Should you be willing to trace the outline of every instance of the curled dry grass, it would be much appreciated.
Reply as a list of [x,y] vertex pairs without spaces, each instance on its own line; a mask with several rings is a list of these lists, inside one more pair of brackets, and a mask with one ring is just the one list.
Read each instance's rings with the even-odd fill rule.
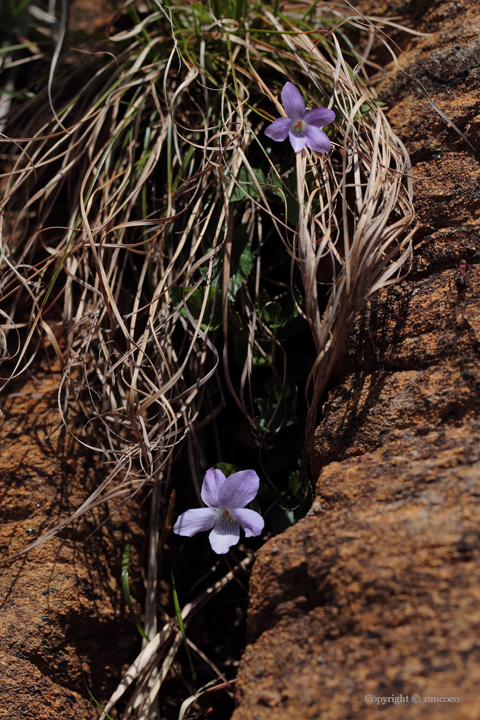
[[[287,3],[279,12],[258,3],[232,20],[196,5],[164,6],[155,1],[140,21],[132,3],[122,5],[132,14],[132,28],[118,32],[110,25],[110,49],[94,56],[91,62],[57,75],[49,104],[49,86],[12,111],[1,142],[5,167],[1,205],[1,327],[5,364],[3,388],[32,364],[42,344],[55,353],[63,372],[57,402],[64,426],[87,447],[103,454],[111,469],[101,484],[68,521],[52,529],[46,537],[104,501],[125,502],[148,482],[154,485],[152,519],[169,495],[169,476],[177,450],[186,437],[197,496],[196,468],[203,455],[195,436],[225,407],[223,391],[211,393],[222,361],[227,386],[260,440],[272,429],[258,424],[251,381],[255,357],[261,356],[284,396],[287,373],[285,352],[258,304],[265,261],[262,252],[267,235],[275,234],[292,259],[291,292],[311,329],[317,355],[308,380],[307,442],[312,434],[322,393],[357,313],[371,294],[397,280],[409,265],[414,218],[408,153],[392,132],[368,82],[369,52],[377,32],[375,22],[360,17],[347,5]],[[275,163],[261,130],[282,111],[278,93],[287,79],[303,89],[311,107],[323,103],[335,108],[334,151],[330,157],[297,156],[298,225],[292,225],[289,203],[292,196],[289,167]],[[152,679],[151,643],[128,677],[140,684],[123,717],[129,717],[135,702],[137,717],[148,717],[165,674],[162,670]],[[163,536],[153,521],[146,617],[149,637],[155,635],[156,560]],[[248,283],[233,266],[236,227],[243,225],[252,255]],[[244,366],[236,380],[229,366],[232,336],[240,337],[246,348]],[[179,640],[169,624],[156,636],[171,662]],[[362,52],[356,50],[344,32],[347,26],[362,37]],[[293,289],[295,266],[303,284],[303,307]],[[78,432],[78,412],[84,413],[84,432]],[[269,344],[276,347],[276,362],[266,349]],[[284,212],[273,202],[282,198]]]

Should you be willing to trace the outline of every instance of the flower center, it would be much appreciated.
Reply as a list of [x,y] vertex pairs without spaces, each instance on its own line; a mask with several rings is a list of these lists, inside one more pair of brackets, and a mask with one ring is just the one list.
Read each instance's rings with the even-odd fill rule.
[[239,523],[230,512],[229,510],[225,509],[219,509],[216,514],[216,522],[223,528],[221,529],[230,530],[239,525]]
[[305,121],[301,120],[295,120],[291,127],[291,131],[295,136],[300,137],[304,137],[306,133],[305,131],[306,129],[306,125]]

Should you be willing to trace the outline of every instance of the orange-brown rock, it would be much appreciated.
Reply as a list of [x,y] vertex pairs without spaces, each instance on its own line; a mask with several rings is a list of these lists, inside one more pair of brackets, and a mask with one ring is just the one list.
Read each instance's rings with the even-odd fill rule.
[[[120,679],[123,667],[133,659],[139,647],[139,638],[131,623],[125,617],[125,605],[120,583],[121,555],[126,544],[139,539],[141,534],[132,514],[134,507],[124,510],[98,530],[109,509],[104,508],[63,531],[57,536],[14,562],[0,566],[0,718],[11,720],[44,720],[59,719],[92,720],[98,717],[98,710],[88,696],[85,683],[99,700],[105,701]],[[26,378],[17,387],[10,385],[3,402],[0,430],[0,555],[3,559],[21,550],[74,511],[99,483],[93,457],[60,428],[56,397],[61,374],[47,370],[37,363],[37,378]]]
[[[407,280],[375,297],[357,322],[337,371],[311,451],[312,474],[318,479],[316,499],[308,516],[282,535],[270,540],[261,550],[252,575],[249,615],[249,642],[240,667],[234,720],[359,720],[363,718],[477,720],[480,716],[480,277],[479,61],[480,13],[478,2],[387,3],[370,1],[358,5],[374,15],[403,13],[406,24],[431,34],[427,37],[396,36],[404,49],[399,65],[422,83],[440,109],[448,115],[476,148],[475,153],[437,116],[413,80],[390,65],[380,79],[379,95],[388,100],[390,121],[411,152],[414,165],[416,207],[419,221],[413,268]],[[465,289],[456,289],[455,271],[463,257],[470,265]],[[372,698],[393,698],[377,706]]]

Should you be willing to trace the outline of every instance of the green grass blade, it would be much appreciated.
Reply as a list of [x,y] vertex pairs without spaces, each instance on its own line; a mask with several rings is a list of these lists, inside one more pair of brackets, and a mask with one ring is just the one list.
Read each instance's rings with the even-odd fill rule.
[[105,711],[101,705],[96,699],[91,692],[85,680],[86,679],[83,679],[86,689],[90,697],[98,708],[99,708],[108,720],[113,720],[109,714]]
[[148,642],[150,642],[150,640],[145,633],[141,624],[134,610],[130,594],[129,581],[129,563],[130,545],[126,545],[122,558],[122,570],[121,574],[122,578],[122,584],[124,596],[130,615],[140,635]]
[[192,660],[187,641],[183,620],[177,594],[175,581],[173,571],[171,571],[172,583],[172,588],[174,604],[179,627],[183,640],[186,650],[189,661],[192,674],[193,681],[196,682],[197,681],[197,677],[195,669],[194,669]]

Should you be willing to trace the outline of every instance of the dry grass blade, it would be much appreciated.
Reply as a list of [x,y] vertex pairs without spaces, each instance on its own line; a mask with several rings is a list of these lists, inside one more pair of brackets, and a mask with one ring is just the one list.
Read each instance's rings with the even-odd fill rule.
[[186,699],[181,705],[179,713],[178,720],[184,720],[188,709],[192,704],[202,696],[208,693],[217,691],[224,688],[228,687],[228,683],[220,683],[216,680],[212,680],[201,688],[193,695]]
[[[297,190],[300,212],[294,251],[301,274],[305,295],[305,312],[310,324],[317,352],[317,358],[308,378],[311,393],[306,432],[307,446],[315,428],[320,400],[338,356],[342,352],[356,316],[373,293],[399,279],[408,267],[411,254],[414,217],[411,188],[411,164],[405,148],[393,133],[372,92],[360,86],[346,64],[339,41],[333,36],[335,63],[327,61],[309,35],[295,28],[299,34],[283,36],[306,74],[318,89],[330,84],[340,127],[338,138],[341,142],[343,163],[340,174],[328,159],[319,165],[310,157],[307,170],[313,175],[315,187],[311,190],[306,180],[307,158],[297,154]],[[326,307],[322,312],[318,294],[318,275],[325,264],[331,268],[332,282]],[[282,31],[281,25],[271,13],[266,11],[266,15],[277,31]],[[313,211],[313,200],[320,201],[318,212]]]
[[[166,656],[153,686],[148,692],[147,708],[151,705],[159,690],[182,639],[174,620],[169,620],[162,629],[145,647],[125,674],[123,679],[105,707],[105,712],[109,712],[122,696],[133,681],[140,677],[149,677],[152,668],[157,666],[159,658],[166,652]],[[182,617],[186,624],[191,618],[203,605],[209,601],[233,579],[237,573],[246,570],[252,562],[252,558],[244,558],[236,567],[208,589],[199,594],[195,600],[185,606],[182,610]],[[144,709],[145,717],[148,717],[148,709]],[[167,650],[169,643],[173,641],[171,647]]]

